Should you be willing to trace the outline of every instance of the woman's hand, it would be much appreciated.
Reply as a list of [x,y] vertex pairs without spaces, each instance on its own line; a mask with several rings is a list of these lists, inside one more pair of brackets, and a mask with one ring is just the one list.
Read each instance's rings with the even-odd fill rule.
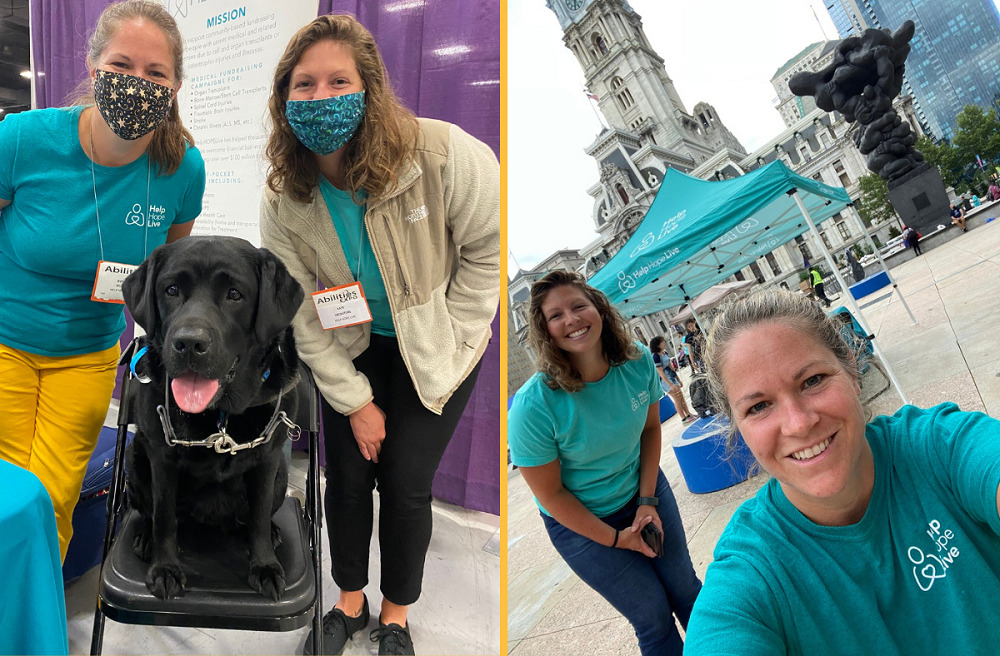
[[377,463],[380,450],[386,434],[385,429],[385,413],[372,401],[349,416],[352,431],[361,453],[365,459]]
[[617,547],[637,551],[648,557],[655,557],[656,553],[646,544],[641,535],[642,528],[651,522],[662,532],[662,525],[659,517],[654,507],[644,505],[638,507],[635,518],[631,526],[621,531],[619,535]]

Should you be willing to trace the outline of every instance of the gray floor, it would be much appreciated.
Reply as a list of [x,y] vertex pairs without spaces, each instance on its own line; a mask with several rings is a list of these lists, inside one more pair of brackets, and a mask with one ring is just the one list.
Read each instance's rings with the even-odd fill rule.
[[[408,620],[417,654],[500,654],[499,605],[500,583],[500,518],[434,500],[433,504],[434,530],[426,562],[422,598],[411,607]],[[111,654],[300,654],[309,628],[285,633],[252,632],[124,625],[107,620],[103,653]],[[98,572],[95,567],[66,589],[69,641],[70,654],[89,653],[93,622]],[[376,628],[381,595],[379,591],[377,520],[376,515],[376,538],[372,542],[370,584],[366,590],[372,609],[371,629]],[[344,654],[378,654],[378,645],[369,641],[368,631],[358,632],[345,649]],[[329,609],[336,600],[338,592],[330,577],[329,552],[324,529],[324,605]],[[305,455],[295,452],[290,479],[290,493],[300,494],[304,486]]]
[[[1000,232],[999,221],[982,224],[890,270],[918,322],[914,326],[898,296],[881,291],[862,299],[862,311],[911,403],[924,407],[954,400],[963,410],[982,411],[1000,418],[1000,356],[996,327],[1000,314]],[[584,653],[596,655],[639,654],[636,640],[629,623],[571,572],[550,544],[527,487],[517,470],[508,473],[508,652],[513,656]],[[713,547],[735,509],[767,480],[764,473],[728,489],[708,494],[692,494],[687,490],[670,443],[684,431],[676,415],[664,422],[661,465],[677,498],[695,568],[702,577],[712,558]],[[892,413],[902,402],[891,388],[872,403],[877,413]],[[875,390],[884,382],[874,373],[863,382],[864,390]]]

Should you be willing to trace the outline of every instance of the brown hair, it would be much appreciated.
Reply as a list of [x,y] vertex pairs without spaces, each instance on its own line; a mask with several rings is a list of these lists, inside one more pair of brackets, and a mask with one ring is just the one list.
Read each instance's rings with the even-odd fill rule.
[[365,94],[365,110],[361,125],[345,146],[344,162],[344,179],[354,199],[362,188],[374,199],[396,186],[398,170],[412,159],[418,130],[416,119],[394,94],[378,48],[371,33],[351,15],[321,15],[297,32],[290,41],[275,70],[272,89],[268,104],[272,127],[265,153],[271,164],[267,179],[268,187],[276,193],[287,192],[292,199],[303,203],[310,200],[319,175],[315,155],[298,140],[287,121],[285,110],[291,73],[304,52],[313,45],[323,40],[331,40],[349,47],[362,80]]
[[[97,24],[87,43],[88,66],[95,66],[101,55],[124,23],[134,20],[146,20],[156,25],[165,36],[172,55],[175,79],[173,85],[175,90],[183,78],[183,43],[177,24],[161,3],[144,0],[127,0],[107,6],[98,19]],[[176,95],[164,120],[155,129],[147,150],[151,161],[156,164],[158,174],[171,175],[178,169],[185,155],[188,145],[194,146],[194,138],[182,124]],[[89,78],[82,82],[71,94],[68,105],[94,105],[93,89]]]
[[603,355],[613,367],[641,357],[641,352],[631,336],[627,322],[602,292],[588,285],[581,274],[564,270],[553,270],[532,284],[529,303],[530,323],[530,341],[537,354],[539,370],[547,376],[546,383],[551,389],[561,388],[569,393],[583,389],[584,382],[567,357],[565,352],[553,343],[541,306],[550,291],[559,286],[571,286],[581,291],[595,307],[602,318],[601,342]]
[[[847,341],[839,323],[826,315],[819,305],[800,293],[773,288],[756,291],[725,306],[717,315],[709,333],[704,357],[710,393],[716,408],[730,420],[727,429],[727,441],[732,447],[737,432],[732,409],[727,396],[722,372],[732,342],[743,331],[760,324],[773,322],[789,325],[814,338],[833,353],[846,373],[860,381],[859,354],[864,342],[859,338],[850,338],[851,344]],[[872,357],[866,361],[880,370],[882,365]]]

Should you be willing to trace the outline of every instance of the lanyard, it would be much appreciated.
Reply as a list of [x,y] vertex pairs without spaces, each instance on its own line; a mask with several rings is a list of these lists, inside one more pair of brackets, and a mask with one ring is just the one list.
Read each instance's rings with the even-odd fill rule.
[[[98,200],[98,196],[96,188],[96,176],[94,162],[93,125],[93,113],[91,113],[90,124],[90,160],[95,208],[100,250],[101,261],[105,261]],[[143,215],[144,227],[144,252],[143,261],[147,256],[148,243],[149,205],[149,196],[151,172],[151,162],[147,152],[147,179],[146,202]],[[91,111],[96,111],[95,107]]]

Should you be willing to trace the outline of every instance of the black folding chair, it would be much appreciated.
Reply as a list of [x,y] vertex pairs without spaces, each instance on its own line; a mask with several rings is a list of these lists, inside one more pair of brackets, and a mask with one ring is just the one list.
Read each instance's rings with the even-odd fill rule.
[[[91,650],[91,654],[101,655],[105,618],[128,624],[266,631],[291,631],[313,622],[313,654],[320,654],[322,607],[321,508],[318,450],[319,406],[317,392],[310,370],[300,362],[299,409],[293,420],[309,438],[309,453],[305,509],[296,498],[288,497],[273,518],[281,532],[282,542],[274,551],[285,572],[286,590],[277,603],[252,589],[248,584],[249,560],[233,556],[246,551],[245,541],[219,532],[200,530],[195,534],[181,530],[178,539],[188,579],[183,596],[162,601],[149,592],[144,581],[148,565],[133,553],[132,544],[138,525],[138,513],[128,505],[125,490],[125,457],[126,431],[133,414],[135,381],[126,367],[123,379],[113,477],[107,505],[107,519]],[[118,365],[129,363],[134,345],[129,345]]]

